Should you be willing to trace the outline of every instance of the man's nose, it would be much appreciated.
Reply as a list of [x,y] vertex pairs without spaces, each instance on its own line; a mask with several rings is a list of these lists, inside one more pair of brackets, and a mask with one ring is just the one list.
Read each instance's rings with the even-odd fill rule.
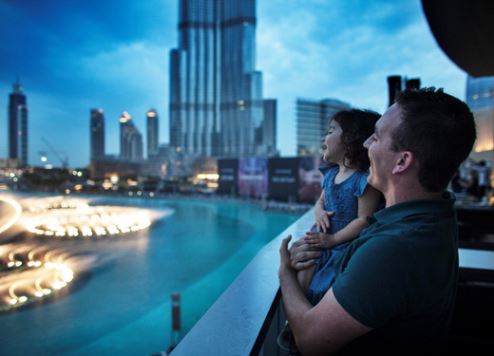
[[370,136],[364,141],[363,146],[367,149],[368,149],[371,136]]

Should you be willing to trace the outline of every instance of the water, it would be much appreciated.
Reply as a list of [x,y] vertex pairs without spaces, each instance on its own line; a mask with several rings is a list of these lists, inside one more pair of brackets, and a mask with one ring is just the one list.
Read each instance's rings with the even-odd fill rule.
[[182,330],[189,330],[262,247],[297,219],[299,215],[276,212],[267,212],[252,204],[228,201],[186,200],[143,200],[110,198],[101,203],[133,205],[156,209],[170,208],[175,211],[172,215],[157,221],[147,230],[133,237],[100,241],[80,242],[96,247],[98,259],[87,279],[78,279],[68,292],[40,305],[0,315],[0,355],[36,354],[66,354],[70,355],[105,354],[145,355],[164,350],[168,347],[171,333],[171,313],[170,292],[177,291],[181,292]]

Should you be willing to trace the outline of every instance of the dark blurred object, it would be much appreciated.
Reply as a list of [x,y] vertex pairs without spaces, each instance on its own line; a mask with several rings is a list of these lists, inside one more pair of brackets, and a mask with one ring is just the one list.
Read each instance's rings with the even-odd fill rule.
[[459,236],[459,241],[460,247],[477,249],[482,250],[494,250],[494,207],[466,206],[457,206],[456,211],[458,220]]
[[438,44],[451,60],[468,73],[475,77],[494,75],[494,28],[493,24],[494,0],[477,0],[473,1],[459,0],[422,0],[422,6],[430,28]]
[[420,85],[421,83],[420,78],[414,78],[410,79],[407,79],[405,83],[405,89],[410,90],[416,89],[420,89]]
[[397,75],[387,76],[388,88],[388,106],[391,106],[395,101],[397,97],[402,90],[402,80],[401,76]]
[[491,355],[494,349],[494,340],[492,336],[494,333],[494,271],[490,270],[468,269],[460,269],[459,282],[454,313],[449,337],[448,348],[448,355]]

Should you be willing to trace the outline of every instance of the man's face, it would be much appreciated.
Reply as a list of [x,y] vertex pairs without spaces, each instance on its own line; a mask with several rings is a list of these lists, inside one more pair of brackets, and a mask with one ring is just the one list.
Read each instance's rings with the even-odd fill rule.
[[370,173],[368,177],[368,183],[380,191],[384,193],[388,190],[391,179],[393,175],[392,170],[399,158],[399,153],[395,152],[391,150],[392,142],[392,134],[395,128],[399,126],[401,122],[401,112],[397,104],[393,104],[376,123],[374,134],[369,137],[364,143],[364,147],[368,148],[368,153],[370,161]]

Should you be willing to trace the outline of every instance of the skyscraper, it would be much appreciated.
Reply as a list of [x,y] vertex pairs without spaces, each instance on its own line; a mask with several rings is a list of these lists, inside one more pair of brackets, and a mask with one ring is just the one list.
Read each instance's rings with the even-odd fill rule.
[[297,125],[297,154],[302,156],[313,155],[317,155],[320,151],[322,137],[326,134],[331,116],[338,111],[351,108],[349,104],[335,99],[314,100],[304,99],[297,99],[296,105]]
[[156,110],[152,109],[147,112],[147,154],[148,158],[156,156],[158,154],[159,136],[159,118]]
[[265,153],[268,155],[272,155],[277,153],[276,146],[277,145],[276,140],[277,116],[277,103],[276,99],[264,99],[263,102],[263,116],[262,135],[260,145],[261,149],[265,152],[259,152],[261,153]]
[[401,76],[395,75],[391,76],[387,76],[388,87],[388,106],[392,106],[395,101],[397,97],[402,90],[402,80]]
[[403,89],[403,85],[407,90],[415,89],[419,89],[421,84],[420,78],[416,78],[408,79],[405,77],[402,81],[402,77],[398,75],[387,76],[388,88],[388,106],[392,106],[395,101]]
[[91,109],[90,114],[90,159],[93,160],[103,158],[105,154],[105,129],[104,114],[102,109]]
[[472,111],[475,111],[489,109],[494,109],[494,77],[483,77],[475,78],[468,75],[466,85],[466,101]]
[[143,156],[143,144],[142,135],[132,122],[132,118],[127,112],[123,112],[120,118],[120,158],[124,160],[137,161],[142,160]]
[[473,113],[477,128],[477,138],[474,147],[474,157],[477,159],[490,159],[494,164],[494,77],[484,77],[474,78],[468,75],[466,86],[466,101]]
[[262,73],[255,70],[255,52],[256,0],[179,0],[179,46],[170,52],[170,142],[172,147],[187,154],[203,156],[227,156],[234,157],[251,155],[256,153],[255,131],[262,125],[263,118],[262,87]]
[[9,117],[8,125],[9,149],[9,159],[16,159],[20,162],[21,166],[28,164],[28,112],[26,96],[24,95],[19,80],[13,86],[13,91],[9,97],[8,117]]

